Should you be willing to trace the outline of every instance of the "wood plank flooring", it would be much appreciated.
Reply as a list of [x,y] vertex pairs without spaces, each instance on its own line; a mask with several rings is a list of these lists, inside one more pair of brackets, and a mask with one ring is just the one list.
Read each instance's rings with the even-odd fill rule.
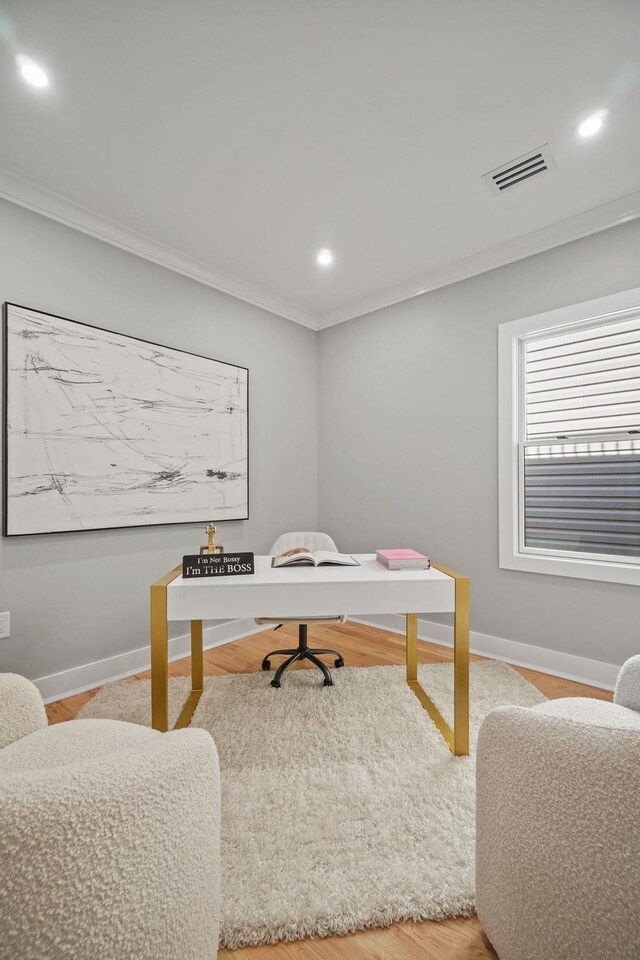
[[[440,922],[400,923],[387,928],[363,931],[344,937],[314,938],[302,941],[229,951],[219,951],[220,960],[366,960],[478,960],[495,960],[496,955],[483,934],[476,918],[459,918]],[[310,645],[340,649],[349,666],[391,665],[404,663],[404,637],[353,622],[337,626],[314,626],[310,632]],[[263,656],[272,649],[298,645],[296,627],[286,626],[276,632],[269,630],[205,652],[205,675],[218,675],[259,670]],[[550,698],[584,696],[612,700],[610,692],[547,675],[525,668],[515,667],[521,674]],[[80,709],[97,691],[91,690],[46,706],[51,724],[74,719]],[[452,651],[448,648],[419,641],[419,660],[423,663],[452,661]],[[170,675],[189,675],[190,657],[170,663]],[[293,669],[317,669],[313,667],[295,665]],[[149,676],[148,672],[137,675],[141,679]]]

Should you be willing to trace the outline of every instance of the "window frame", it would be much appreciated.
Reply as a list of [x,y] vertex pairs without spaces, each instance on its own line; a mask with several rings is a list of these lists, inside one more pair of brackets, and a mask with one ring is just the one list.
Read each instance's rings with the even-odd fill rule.
[[522,547],[522,526],[524,522],[523,487],[521,483],[521,439],[524,435],[524,391],[519,390],[524,381],[524,342],[532,336],[557,331],[559,327],[588,327],[624,319],[640,311],[640,287],[604,297],[503,323],[498,326],[498,414],[499,524],[499,568],[624,584],[640,585],[640,559],[631,561],[627,557],[616,560],[591,554]]

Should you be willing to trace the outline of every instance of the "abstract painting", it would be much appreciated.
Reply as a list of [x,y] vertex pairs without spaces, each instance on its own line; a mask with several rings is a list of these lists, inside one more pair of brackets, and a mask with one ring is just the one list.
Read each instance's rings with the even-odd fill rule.
[[4,304],[4,465],[3,534],[7,536],[163,524],[244,519],[248,517],[248,369],[151,343],[17,305]]

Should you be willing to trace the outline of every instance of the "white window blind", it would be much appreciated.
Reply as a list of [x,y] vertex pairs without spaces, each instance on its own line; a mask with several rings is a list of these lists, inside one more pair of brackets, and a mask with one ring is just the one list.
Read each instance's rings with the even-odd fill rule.
[[622,322],[607,324],[570,333],[529,340],[525,347],[526,387],[526,437],[530,439],[600,432],[624,432],[640,429],[640,316]]
[[522,393],[524,414],[521,426],[521,545],[525,550],[549,553],[568,551],[578,556],[598,554],[606,558],[640,560],[640,314],[628,319],[533,336],[523,341]]

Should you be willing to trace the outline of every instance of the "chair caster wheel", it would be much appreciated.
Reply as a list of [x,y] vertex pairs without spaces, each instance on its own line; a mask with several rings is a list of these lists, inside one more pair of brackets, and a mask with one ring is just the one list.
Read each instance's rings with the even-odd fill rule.
[[282,686],[281,685],[280,681],[272,680],[270,685],[275,688],[279,688]]
[[335,668],[339,668],[344,667],[345,662],[343,658],[341,657],[338,659],[336,659],[335,664]]
[[270,662],[268,659],[264,659],[262,663],[262,670],[265,671],[270,670],[271,664],[270,666]]
[[333,681],[325,678],[323,682],[323,685],[327,687],[328,686],[333,686]]

